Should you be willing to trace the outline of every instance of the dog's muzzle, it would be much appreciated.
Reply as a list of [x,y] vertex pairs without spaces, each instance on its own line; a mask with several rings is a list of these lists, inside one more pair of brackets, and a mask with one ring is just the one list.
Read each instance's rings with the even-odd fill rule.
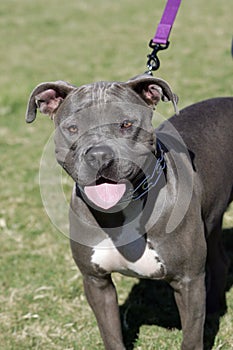
[[[88,199],[93,203],[99,207],[106,210],[112,207],[118,203],[123,196],[126,190],[126,183],[113,183],[102,177],[101,183],[97,183],[85,186],[84,188],[84,192]],[[96,172],[97,178],[101,178],[101,176],[114,162],[115,157],[115,153],[112,148],[107,145],[97,145],[99,146],[94,146],[88,149],[84,155],[84,160],[86,164],[91,170]]]

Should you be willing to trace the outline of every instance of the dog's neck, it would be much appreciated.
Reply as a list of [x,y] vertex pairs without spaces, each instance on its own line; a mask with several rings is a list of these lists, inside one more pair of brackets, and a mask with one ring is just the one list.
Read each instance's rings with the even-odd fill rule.
[[[142,256],[147,244],[147,230],[146,225],[153,211],[156,200],[159,196],[160,192],[166,185],[166,166],[164,154],[166,151],[161,144],[158,144],[156,158],[153,154],[153,159],[147,169],[147,175],[143,174],[137,178],[134,184],[134,192],[129,201],[119,204],[119,210],[105,210],[98,210],[98,208],[90,205],[86,202],[78,185],[76,183],[76,195],[84,202],[85,202],[97,223],[112,241],[116,248],[127,260],[132,261],[136,260]],[[135,250],[135,244],[137,247],[137,254],[132,254]]]

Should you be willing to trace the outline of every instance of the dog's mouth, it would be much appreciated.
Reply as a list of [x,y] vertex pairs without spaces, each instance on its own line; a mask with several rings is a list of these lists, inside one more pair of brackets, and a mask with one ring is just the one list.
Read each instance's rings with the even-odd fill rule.
[[103,178],[101,178],[97,180],[95,184],[91,184],[83,187],[84,191],[84,192],[88,199],[90,201],[99,207],[106,210],[111,208],[115,206],[122,198],[124,195],[126,191],[126,183],[124,182],[117,183],[117,182]]

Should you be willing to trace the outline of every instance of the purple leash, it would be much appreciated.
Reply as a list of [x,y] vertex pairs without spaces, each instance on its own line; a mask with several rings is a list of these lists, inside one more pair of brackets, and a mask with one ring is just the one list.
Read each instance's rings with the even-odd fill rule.
[[154,38],[150,41],[149,46],[153,49],[152,53],[147,56],[148,58],[147,64],[148,70],[146,73],[152,75],[152,71],[157,70],[160,66],[160,62],[157,56],[158,51],[168,48],[169,44],[168,39],[179,8],[181,0],[167,0],[167,2],[160,22],[157,28]]

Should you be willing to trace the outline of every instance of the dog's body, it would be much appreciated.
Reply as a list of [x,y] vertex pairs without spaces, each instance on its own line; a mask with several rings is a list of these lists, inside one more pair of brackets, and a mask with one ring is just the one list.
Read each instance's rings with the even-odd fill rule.
[[27,114],[27,122],[35,120],[37,106],[46,114],[55,114],[56,133],[55,138],[57,159],[76,182],[71,200],[70,221],[71,247],[74,259],[83,275],[86,296],[95,314],[106,349],[124,350],[116,292],[111,279],[112,271],[141,278],[164,279],[174,288],[175,296],[181,319],[183,334],[182,349],[203,349],[203,332],[206,302],[205,271],[208,270],[207,293],[209,310],[216,311],[224,300],[224,290],[227,271],[227,261],[221,242],[222,217],[233,196],[233,98],[220,98],[208,100],[186,108],[156,129],[156,138],[151,124],[152,108],[161,98],[168,98],[175,106],[176,100],[169,87],[163,80],[142,76],[125,83],[98,83],[78,88],[62,82],[41,84],[33,92],[30,98]]

